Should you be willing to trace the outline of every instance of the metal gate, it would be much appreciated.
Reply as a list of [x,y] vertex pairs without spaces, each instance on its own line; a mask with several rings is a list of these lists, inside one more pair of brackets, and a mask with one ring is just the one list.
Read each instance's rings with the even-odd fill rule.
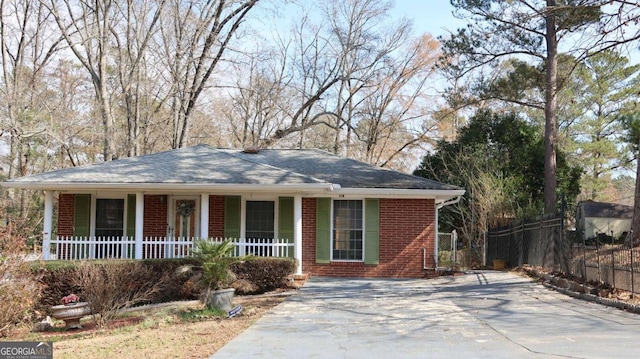
[[458,257],[457,243],[458,239],[457,233],[454,229],[451,233],[438,233],[437,250],[438,257],[437,267],[442,268],[453,268],[459,266]]

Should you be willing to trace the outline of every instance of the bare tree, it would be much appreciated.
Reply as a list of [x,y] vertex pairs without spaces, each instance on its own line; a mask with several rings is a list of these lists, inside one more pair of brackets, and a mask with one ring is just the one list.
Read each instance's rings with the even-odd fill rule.
[[340,68],[341,80],[333,95],[334,102],[330,105],[336,115],[336,120],[344,123],[336,123],[336,130],[334,148],[334,153],[339,153],[341,148],[348,157],[352,141],[353,129],[357,126],[358,114],[364,100],[369,93],[366,89],[376,86],[376,82],[379,78],[379,72],[384,70],[393,58],[393,52],[401,48],[410,37],[411,25],[406,19],[394,24],[385,21],[393,3],[381,0],[329,1],[324,10],[324,17],[328,20],[334,56],[340,60]]
[[[234,143],[243,147],[252,146],[261,146],[263,140],[273,136],[278,129],[287,126],[283,123],[287,120],[286,111],[290,99],[296,95],[289,88],[292,84],[289,70],[286,66],[286,58],[282,57],[282,53],[274,51],[269,52],[257,53],[249,58],[247,66],[242,66],[237,69],[236,87],[231,95],[230,107],[224,112],[233,134]],[[240,74],[245,71],[245,76]]]
[[118,19],[114,14],[116,3],[111,0],[94,0],[90,1],[74,0],[65,0],[61,1],[51,0],[49,6],[67,45],[76,58],[90,75],[96,98],[96,108],[103,125],[103,161],[113,160],[115,153],[115,130],[111,99],[112,92],[109,88],[109,57],[111,34],[111,29],[115,28]]
[[1,89],[3,117],[2,123],[3,135],[9,136],[9,149],[8,178],[27,174],[31,152],[30,147],[35,137],[42,137],[45,132],[46,107],[41,95],[47,91],[45,79],[47,68],[58,48],[60,40],[52,29],[47,15],[39,1],[17,1],[1,0],[0,5],[0,40],[2,64],[2,76]]
[[345,2],[332,1],[321,10],[321,20],[315,24],[311,19],[318,19],[310,12],[300,16],[288,37],[278,37],[279,49],[256,53],[247,66],[241,64],[238,71],[241,79],[231,93],[234,110],[226,110],[237,142],[261,146],[317,147],[377,164],[405,169],[409,167],[409,150],[424,143],[427,133],[434,128],[428,108],[432,105],[426,93],[438,53],[437,42],[428,36],[416,38],[412,36],[410,22],[390,23],[386,21],[390,3],[378,0],[352,0]]
[[[148,47],[163,10],[166,1],[129,0],[125,1],[99,0],[88,1],[76,0],[68,0],[60,1],[52,0],[49,6],[67,45],[75,57],[87,72],[91,80],[96,98],[95,108],[102,122],[103,134],[103,160],[108,161],[123,154],[129,156],[138,154],[140,150],[139,138],[143,106],[147,89],[143,88],[147,75],[143,72]],[[122,100],[126,123],[122,126],[126,129],[124,134],[119,132],[120,124],[116,119],[120,117],[117,109]],[[144,110],[147,115],[158,110],[158,105],[150,109],[148,105]],[[120,143],[124,144],[124,148],[117,148]]]
[[[54,30],[51,22],[39,1],[21,1],[1,0],[0,5],[0,45],[2,68],[0,83],[0,106],[2,133],[2,140],[7,142],[8,154],[6,161],[6,177],[11,178],[50,169],[47,159],[47,134],[49,129],[50,117],[46,101],[50,92],[46,79],[47,69],[58,49],[60,39]],[[20,218],[16,223],[29,227],[37,227],[38,216],[30,205],[34,193],[23,191],[3,191],[8,201],[1,204],[8,209],[6,215],[9,220]],[[27,233],[34,233],[26,228],[19,228]]]
[[129,0],[116,3],[115,10],[124,21],[114,25],[110,30],[116,45],[114,49],[115,62],[117,63],[118,79],[122,100],[124,104],[126,123],[125,147],[124,151],[128,157],[140,154],[141,150],[142,130],[148,126],[152,118],[160,109],[161,103],[154,102],[149,93],[151,89],[148,84],[150,75],[146,70],[148,65],[144,62],[149,57],[148,49],[167,0],[156,1],[142,0]]
[[57,64],[51,68],[47,81],[51,88],[48,92],[47,101],[47,137],[51,138],[47,152],[57,154],[49,161],[51,168],[60,168],[73,167],[92,162],[103,150],[101,143],[95,139],[101,139],[102,133],[100,126],[95,123],[93,108],[94,97],[90,80],[86,75],[86,71],[71,60],[59,60]]
[[326,110],[321,104],[321,99],[340,79],[338,70],[339,60],[330,55],[331,44],[321,35],[321,28],[310,24],[308,16],[302,16],[300,21],[292,31],[292,40],[279,39],[277,48],[256,54],[249,61],[249,66],[239,67],[237,71],[240,79],[231,95],[231,110],[227,110],[227,117],[231,118],[233,135],[241,145],[303,147],[307,147],[304,142],[304,134],[313,127],[322,124],[333,126],[334,114]]
[[[360,149],[359,153],[352,153],[358,158],[370,163],[382,166],[389,166],[396,162],[400,164],[399,169],[410,168],[401,158],[410,156],[410,150],[430,142],[430,138],[435,137],[436,123],[431,115],[431,109],[434,104],[427,94],[428,84],[433,78],[436,72],[435,65],[439,54],[437,41],[427,35],[424,35],[402,49],[401,54],[392,60],[386,61],[387,66],[379,71],[376,77],[376,85],[362,90],[366,95],[358,115],[359,123],[353,130],[356,137],[353,147]],[[415,158],[408,158],[410,163]]]
[[207,88],[209,80],[221,61],[230,43],[246,16],[259,0],[233,1],[220,0],[204,2],[196,0],[173,0],[169,2],[167,15],[160,19],[161,38],[158,40],[162,46],[158,55],[160,59],[164,59],[164,73],[168,84],[161,98],[167,98],[171,111],[171,144],[173,148],[180,148],[187,144],[190,122],[201,94]]
[[438,168],[428,167],[433,163],[425,161],[421,170],[422,174],[434,179],[449,183],[454,179],[465,188],[466,192],[464,196],[458,203],[444,208],[440,217],[445,227],[454,228],[459,231],[462,240],[468,250],[468,266],[482,265],[484,242],[484,234],[488,229],[508,223],[516,216],[520,209],[515,202],[513,195],[518,185],[514,179],[506,177],[501,171],[488,168],[486,164],[486,152],[479,148],[474,149],[466,148],[456,152],[446,152],[433,154],[443,159],[437,162],[444,167]]

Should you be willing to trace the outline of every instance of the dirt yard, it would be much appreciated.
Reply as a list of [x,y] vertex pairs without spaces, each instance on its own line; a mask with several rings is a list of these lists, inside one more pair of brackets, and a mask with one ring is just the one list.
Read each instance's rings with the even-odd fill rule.
[[[243,308],[241,315],[231,318],[223,318],[211,316],[198,317],[199,310],[203,308],[201,304],[189,303],[179,303],[169,306],[130,312],[110,324],[108,328],[98,329],[91,320],[83,322],[83,330],[61,331],[62,322],[57,323],[54,331],[39,333],[25,333],[20,340],[39,341],[54,341],[54,358],[111,358],[116,357],[139,358],[207,358],[285,299],[286,295],[253,297],[234,297],[234,305],[241,304]],[[190,312],[197,313],[187,318],[183,315]]]

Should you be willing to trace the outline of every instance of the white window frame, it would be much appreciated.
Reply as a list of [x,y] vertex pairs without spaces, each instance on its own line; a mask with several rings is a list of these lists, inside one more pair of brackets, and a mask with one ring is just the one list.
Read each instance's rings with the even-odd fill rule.
[[[365,221],[366,217],[366,212],[365,199],[361,198],[332,198],[331,204],[330,217],[331,221],[330,236],[330,255],[331,261],[336,262],[352,262],[361,263],[365,261],[366,239],[366,230],[365,232],[366,225]],[[334,259],[334,201],[360,201],[362,206],[362,259]]]

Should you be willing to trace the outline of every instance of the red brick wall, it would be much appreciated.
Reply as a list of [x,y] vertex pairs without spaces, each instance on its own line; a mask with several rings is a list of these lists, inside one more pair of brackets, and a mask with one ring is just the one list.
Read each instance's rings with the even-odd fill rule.
[[[168,199],[166,195],[144,195],[144,219],[143,236],[154,237],[159,236],[163,237],[166,236]],[[63,236],[73,236],[74,200],[76,195],[67,193],[60,193],[58,199],[58,227],[57,234]],[[213,237],[222,237],[224,234],[224,196],[210,196],[209,235]]]
[[144,195],[144,216],[143,237],[165,237],[167,229],[168,221],[167,216],[168,200],[166,195]]
[[316,198],[302,198],[302,256],[303,260],[302,267],[303,274],[319,275],[320,265],[315,263],[316,253]]
[[74,205],[75,198],[74,194],[64,193],[60,193],[58,197],[58,216],[57,231],[57,235],[62,236],[73,236]]
[[[315,264],[316,198],[302,198],[303,220],[303,273],[317,276],[370,277],[421,277],[427,274],[423,269],[423,246],[427,250],[427,267],[434,267],[435,209],[434,200],[380,199],[380,253],[378,265],[366,265],[361,262],[334,262],[327,264]],[[167,220],[167,195],[145,195],[143,236],[157,236],[162,237],[166,236]],[[58,235],[73,235],[73,219],[74,195],[65,193],[58,196]],[[224,196],[210,196],[209,235],[213,237],[220,237],[224,235]]]
[[303,273],[317,276],[362,277],[422,277],[427,274],[423,268],[423,246],[427,252],[427,268],[435,265],[433,256],[435,233],[435,207],[434,200],[380,199],[380,222],[379,265],[366,265],[362,262],[334,262],[327,264],[315,264],[315,222],[316,200],[312,198],[303,198]]
[[224,212],[225,196],[209,196],[209,237],[224,237]]

